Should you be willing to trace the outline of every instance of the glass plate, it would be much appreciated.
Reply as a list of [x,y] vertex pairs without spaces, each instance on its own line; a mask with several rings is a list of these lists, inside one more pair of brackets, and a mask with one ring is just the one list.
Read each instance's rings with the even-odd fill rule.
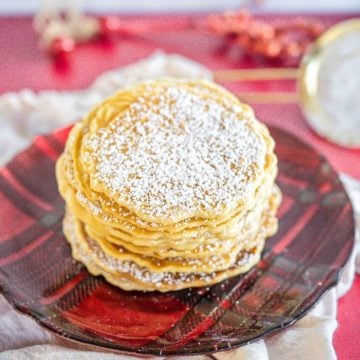
[[328,289],[337,283],[340,271],[348,258],[353,245],[354,226],[351,204],[337,175],[325,159],[310,147],[286,132],[277,128],[269,128],[277,144],[276,150],[279,158],[279,175],[277,181],[283,193],[283,201],[279,212],[280,224],[278,233],[268,240],[261,262],[246,274],[232,278],[214,286],[178,291],[165,294],[157,293],[126,292],[112,286],[102,278],[90,275],[82,265],[72,259],[70,249],[62,234],[63,201],[59,195],[54,174],[55,162],[62,150],[70,128],[45,136],[38,137],[30,147],[19,155],[0,171],[0,286],[5,297],[17,310],[34,318],[39,324],[61,336],[80,342],[123,352],[163,355],[209,353],[244,345],[291,324],[305,315]]

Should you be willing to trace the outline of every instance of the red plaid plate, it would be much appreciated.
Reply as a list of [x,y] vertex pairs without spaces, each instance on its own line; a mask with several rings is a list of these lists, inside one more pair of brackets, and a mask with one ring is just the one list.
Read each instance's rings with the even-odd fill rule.
[[349,200],[337,175],[325,159],[312,148],[280,129],[271,128],[271,132],[276,141],[280,167],[278,181],[284,196],[280,211],[280,225],[278,233],[268,240],[261,262],[246,274],[232,278],[212,287],[186,290],[164,294],[158,293],[125,292],[108,284],[103,278],[90,275],[82,265],[72,259],[70,249],[62,233],[62,220],[65,205],[58,193],[54,172],[55,161],[63,149],[69,129],[60,130],[50,135],[38,137],[30,147],[19,155],[0,171],[0,285],[7,300],[18,310],[33,317],[41,325],[66,338],[123,352],[163,355],[208,353],[248,344],[275,330],[288,326],[306,314],[329,288],[335,285],[352,248],[354,230],[352,210]]

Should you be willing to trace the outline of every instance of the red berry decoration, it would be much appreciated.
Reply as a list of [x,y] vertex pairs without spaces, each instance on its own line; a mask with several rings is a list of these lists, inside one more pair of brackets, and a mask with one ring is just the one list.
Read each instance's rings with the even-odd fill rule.
[[[40,45],[55,57],[61,56],[69,53],[73,51],[78,43],[85,43],[97,37],[111,38],[122,37],[134,37],[153,32],[163,33],[168,30],[168,23],[157,22],[152,21],[148,22],[121,19],[116,16],[104,16],[99,18],[89,15],[84,15],[72,6],[70,2],[63,7],[55,5],[53,7],[41,9],[34,19],[34,26],[40,37]],[[180,29],[189,28],[190,22],[178,21],[173,21],[171,25]]]
[[321,23],[307,19],[301,18],[293,20],[286,20],[276,23],[269,23],[259,19],[252,17],[245,11],[237,12],[226,12],[220,15],[210,15],[208,18],[208,26],[214,32],[228,39],[235,39],[235,43],[242,47],[246,52],[271,59],[280,59],[287,62],[297,64],[308,47],[322,32],[324,27]]
[[50,53],[55,56],[64,55],[69,53],[73,51],[75,47],[75,42],[72,38],[66,37],[59,37],[54,39],[50,46]]
[[99,34],[103,36],[110,36],[114,34],[118,34],[124,31],[124,28],[122,22],[118,17],[112,16],[104,16],[106,17],[101,17],[99,20],[100,27]]

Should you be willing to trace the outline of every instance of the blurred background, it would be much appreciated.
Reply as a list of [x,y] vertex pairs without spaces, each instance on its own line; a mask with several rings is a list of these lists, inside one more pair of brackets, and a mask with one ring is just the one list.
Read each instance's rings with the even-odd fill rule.
[[[262,0],[257,1],[241,0],[161,0],[141,0],[131,1],[109,0],[88,0],[86,1],[80,1],[84,9],[90,12],[107,13],[112,11],[121,12],[141,12],[198,11],[212,11],[230,9],[237,9],[241,6],[249,6],[254,10],[268,12],[322,12],[351,12],[360,10],[360,0],[294,0],[290,1],[278,0]],[[23,14],[35,12],[43,1],[39,0],[2,0],[0,3],[0,13],[5,14]],[[61,2],[66,3],[66,1]]]

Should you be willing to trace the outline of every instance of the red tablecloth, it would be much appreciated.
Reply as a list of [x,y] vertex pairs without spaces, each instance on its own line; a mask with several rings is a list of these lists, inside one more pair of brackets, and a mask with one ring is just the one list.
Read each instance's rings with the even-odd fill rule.
[[[31,18],[17,17],[0,17],[0,94],[11,90],[15,91],[25,88],[36,90],[47,89],[71,89],[87,87],[101,72],[122,66],[138,60],[153,53],[157,48],[169,53],[179,53],[200,62],[214,70],[242,67],[263,67],[272,65],[247,57],[241,57],[239,51],[224,49],[222,41],[214,35],[208,33],[201,24],[206,15],[199,15],[184,15],[170,16],[166,15],[146,17],[131,17],[131,19],[167,24],[167,31],[120,39],[113,42],[99,41],[79,46],[66,62],[55,62],[39,49],[36,35],[31,27]],[[329,143],[312,132],[306,123],[299,108],[293,104],[254,105],[258,117],[265,122],[275,124],[288,130],[310,143],[326,156],[336,169],[360,179],[360,150],[348,150]],[[360,359],[360,342],[358,338],[360,319],[360,277],[357,277],[353,288],[339,303],[339,327],[335,336],[335,347],[340,360]],[[282,90],[295,91],[295,81],[261,82],[255,83],[227,84],[230,89],[238,91],[245,90],[278,91]],[[319,16],[326,24],[331,24],[354,16],[355,15]]]

